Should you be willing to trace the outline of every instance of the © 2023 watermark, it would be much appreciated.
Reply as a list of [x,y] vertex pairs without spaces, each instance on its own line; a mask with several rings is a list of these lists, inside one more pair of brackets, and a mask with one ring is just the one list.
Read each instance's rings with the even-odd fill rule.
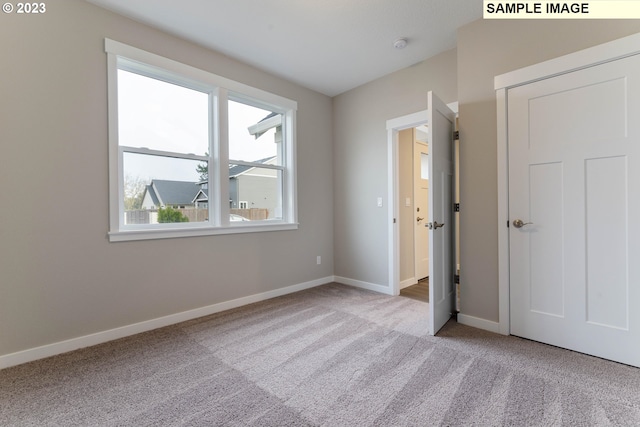
[[25,3],[21,2],[15,3],[7,2],[2,5],[2,11],[7,14],[15,13],[18,14],[42,14],[46,13],[47,9],[46,3],[42,2],[37,2]]

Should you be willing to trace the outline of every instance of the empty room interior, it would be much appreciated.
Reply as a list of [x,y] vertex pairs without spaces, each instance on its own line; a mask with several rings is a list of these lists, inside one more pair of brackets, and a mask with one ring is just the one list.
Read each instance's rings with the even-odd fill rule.
[[[640,79],[640,19],[484,19],[481,0],[322,1],[314,2],[248,0],[239,2],[64,0],[30,4],[6,3],[0,18],[0,115],[2,220],[0,224],[0,425],[640,425],[640,230],[633,220],[640,215]],[[427,286],[405,297],[415,285]]]

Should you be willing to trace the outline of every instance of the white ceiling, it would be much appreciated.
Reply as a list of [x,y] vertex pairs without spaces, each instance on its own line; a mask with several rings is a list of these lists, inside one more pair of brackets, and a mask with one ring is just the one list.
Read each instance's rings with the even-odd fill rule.
[[[330,96],[334,96],[382,76],[417,63],[456,46],[456,30],[463,25],[482,17],[482,0],[152,0],[86,0],[92,3],[207,47],[271,73]],[[408,39],[408,46],[401,50],[393,48],[394,41],[402,36]]]

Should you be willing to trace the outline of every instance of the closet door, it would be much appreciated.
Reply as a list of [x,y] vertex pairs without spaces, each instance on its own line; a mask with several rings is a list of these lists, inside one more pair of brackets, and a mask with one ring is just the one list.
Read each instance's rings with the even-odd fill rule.
[[640,163],[640,55],[626,58],[512,88],[507,91],[508,104],[510,291],[510,325],[512,334],[640,367]]

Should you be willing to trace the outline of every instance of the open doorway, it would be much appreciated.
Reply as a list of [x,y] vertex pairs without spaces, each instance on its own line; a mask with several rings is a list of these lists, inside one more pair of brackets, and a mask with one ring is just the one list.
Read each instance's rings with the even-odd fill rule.
[[429,257],[429,230],[425,226],[430,221],[428,211],[429,188],[428,169],[428,126],[424,124],[419,126],[398,131],[398,204],[400,276],[400,295],[428,303]]
[[[429,132],[428,126],[430,111],[425,110],[387,121],[389,170],[388,182],[389,214],[392,219],[389,226],[389,282],[393,295],[399,295],[401,290],[418,282],[422,277],[417,267],[419,263],[416,257],[415,245],[421,241],[415,232],[431,222],[427,216],[420,215],[424,208],[418,209],[414,188],[419,186],[419,178],[412,172],[422,172],[422,166],[417,161],[428,158],[430,154],[428,150],[420,151],[419,142],[423,139],[423,134]],[[451,200],[458,206],[459,197],[458,174],[458,163],[459,144],[457,140],[453,144],[454,169],[453,184],[451,188]],[[459,276],[460,266],[458,246],[459,236],[458,215],[454,213],[452,224],[455,231],[452,237],[455,253],[452,253],[455,270],[455,274]],[[447,104],[447,107],[457,114],[457,103]],[[456,297],[456,310],[459,309],[459,297]],[[401,244],[407,249],[401,250]],[[438,228],[443,225],[435,223]],[[427,186],[425,194],[430,190]]]

